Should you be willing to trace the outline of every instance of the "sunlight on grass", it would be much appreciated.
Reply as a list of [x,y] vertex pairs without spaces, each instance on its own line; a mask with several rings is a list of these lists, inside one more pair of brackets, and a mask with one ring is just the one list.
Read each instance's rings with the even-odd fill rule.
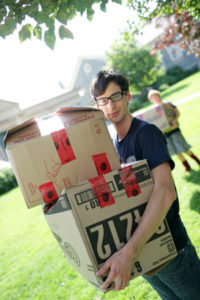
[[199,81],[200,83],[200,71],[197,72],[189,77],[186,78],[181,81],[178,82],[161,93],[161,96],[163,100],[174,101],[179,100],[186,97],[196,93],[199,92],[200,92]]

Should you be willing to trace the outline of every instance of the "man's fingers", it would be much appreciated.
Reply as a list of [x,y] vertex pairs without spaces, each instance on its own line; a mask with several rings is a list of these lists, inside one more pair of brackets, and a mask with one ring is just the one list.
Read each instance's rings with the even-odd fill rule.
[[117,257],[112,256],[112,258],[108,259],[102,267],[96,273],[97,276],[101,276],[106,279],[105,280],[102,284],[101,286],[101,290],[105,291],[109,289],[110,288],[115,291],[118,291],[123,289],[128,286],[131,277],[129,274],[129,267],[124,268],[120,268],[119,260],[118,258],[120,254],[118,254],[117,259],[118,260],[114,259]]
[[106,290],[110,287],[111,284],[113,284],[113,290],[116,291],[122,290],[128,286],[129,284],[130,279],[126,278],[128,279],[124,280],[121,278],[114,276],[114,274],[109,274],[107,278],[103,283],[101,286],[101,290],[105,291]]
[[111,271],[108,275],[108,276],[101,286],[102,291],[103,290],[107,290],[109,286],[113,283],[115,278],[114,273],[113,275]]
[[116,278],[114,282],[114,286],[113,290],[115,291],[119,291],[119,290],[123,289],[123,282],[120,280]]
[[101,289],[104,291],[108,289],[111,284],[113,284],[113,289],[114,291],[118,291],[123,290],[126,286],[127,288],[128,284],[127,281],[121,281],[120,279],[116,278],[112,280],[111,279],[107,280],[102,284]]
[[106,281],[104,281],[100,288],[101,288],[101,290],[105,291],[109,288],[112,283],[112,280],[108,278],[107,277]]
[[107,274],[108,269],[109,271],[110,265],[107,261],[96,273],[97,276],[104,276],[105,274],[106,272]]

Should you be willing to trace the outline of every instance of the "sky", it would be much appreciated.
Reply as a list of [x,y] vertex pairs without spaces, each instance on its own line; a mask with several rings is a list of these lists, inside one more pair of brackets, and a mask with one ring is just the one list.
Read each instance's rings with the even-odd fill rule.
[[[45,43],[32,38],[32,40],[27,40],[21,44],[18,38],[18,31],[4,40],[0,36],[0,99],[19,103],[21,109],[25,108],[49,99],[66,92],[70,83],[77,61],[80,56],[96,55],[104,55],[114,41],[119,35],[119,30],[125,28],[127,19],[134,16],[136,19],[136,14],[124,6],[114,3],[109,2],[106,13],[100,11],[99,6],[95,5],[95,14],[91,23],[86,17],[76,17],[66,25],[73,32],[74,40],[66,39],[62,40],[57,38],[54,50],[51,50]],[[150,37],[148,32],[138,40],[143,44],[144,40],[148,42]],[[60,80],[67,89],[61,89],[59,82]]]

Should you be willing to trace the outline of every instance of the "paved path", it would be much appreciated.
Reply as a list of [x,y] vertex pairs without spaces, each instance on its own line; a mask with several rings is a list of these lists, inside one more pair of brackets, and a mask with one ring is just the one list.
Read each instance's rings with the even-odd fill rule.
[[193,94],[179,100],[175,101],[174,102],[174,103],[179,104],[184,103],[182,102],[188,101],[200,96],[200,91],[198,92]]

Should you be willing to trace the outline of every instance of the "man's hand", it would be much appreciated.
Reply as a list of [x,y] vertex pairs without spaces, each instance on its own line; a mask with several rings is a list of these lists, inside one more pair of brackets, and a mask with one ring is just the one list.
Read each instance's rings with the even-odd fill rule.
[[128,286],[130,280],[133,267],[133,255],[127,255],[129,254],[125,251],[126,246],[117,252],[112,255],[99,270],[96,275],[99,276],[104,276],[108,274],[107,278],[102,285],[101,288],[103,291],[107,290],[109,286],[114,282],[114,286],[113,291],[118,291],[123,289]]
[[150,197],[144,212],[140,220],[139,224],[130,239],[124,247],[120,250],[112,255],[99,270],[96,275],[99,276],[107,276],[107,278],[100,288],[103,290],[107,290],[111,283],[114,283],[113,291],[118,291],[123,289],[128,285],[130,280],[134,261],[140,252],[144,245],[154,233],[162,222],[166,215],[173,202],[177,197],[173,182],[170,166],[168,162],[165,162],[160,165],[156,167],[151,171],[154,181],[153,189]]

